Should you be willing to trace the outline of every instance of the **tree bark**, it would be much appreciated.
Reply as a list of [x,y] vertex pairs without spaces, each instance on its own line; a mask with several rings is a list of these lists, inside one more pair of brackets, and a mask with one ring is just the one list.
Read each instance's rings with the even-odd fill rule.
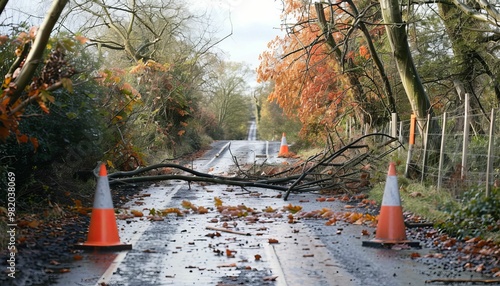
[[[344,63],[342,52],[336,42],[332,35],[329,23],[327,22],[325,14],[323,8],[323,4],[319,3],[315,3],[315,9],[318,16],[318,24],[322,31],[322,33],[328,46],[331,48],[332,52],[337,64],[343,69],[343,61]],[[363,88],[358,76],[352,71],[353,67],[349,66],[348,70],[344,72],[344,79],[347,83],[347,84],[353,88],[349,92],[355,100],[361,103],[364,95]],[[365,115],[357,109],[356,111],[357,116],[362,126],[366,123]]]
[[[426,93],[413,61],[412,55],[407,40],[406,25],[403,21],[401,12],[398,0],[380,0],[381,9],[388,37],[393,54],[402,83],[413,110],[418,119],[423,120],[430,114],[433,115],[433,112],[428,95]],[[422,130],[423,125],[420,126]]]

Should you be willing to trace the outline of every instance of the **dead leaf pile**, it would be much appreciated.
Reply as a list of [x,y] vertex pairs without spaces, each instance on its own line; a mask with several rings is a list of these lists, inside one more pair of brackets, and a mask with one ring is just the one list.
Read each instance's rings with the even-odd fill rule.
[[324,208],[307,212],[298,213],[298,218],[311,219],[327,219],[326,225],[335,225],[337,221],[341,221],[346,222],[353,224],[359,225],[366,224],[371,226],[375,226],[377,222],[378,217],[370,214],[358,212],[336,212],[329,208]]

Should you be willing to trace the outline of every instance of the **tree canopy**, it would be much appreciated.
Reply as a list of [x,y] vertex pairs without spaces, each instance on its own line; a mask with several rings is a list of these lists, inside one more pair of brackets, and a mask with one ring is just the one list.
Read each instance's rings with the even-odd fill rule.
[[[392,112],[408,118],[410,111],[422,119],[436,110],[440,112],[456,108],[464,91],[474,95],[478,106],[498,106],[498,73],[494,72],[499,66],[498,58],[499,22],[495,20],[498,16],[498,5],[484,1],[439,1],[431,3],[415,1],[409,3],[381,0],[377,2],[357,1],[330,1],[319,3],[305,1],[283,0],[282,27],[287,34],[270,42],[268,50],[262,53],[262,61],[258,71],[260,81],[272,81],[276,85],[269,98],[277,103],[290,115],[297,114],[304,124],[303,130],[305,134],[318,133],[318,126],[326,131],[338,125],[345,115],[352,114],[360,125],[367,123],[375,127],[388,121]],[[433,37],[433,31],[445,31],[438,37]],[[443,73],[435,73],[436,68]]]

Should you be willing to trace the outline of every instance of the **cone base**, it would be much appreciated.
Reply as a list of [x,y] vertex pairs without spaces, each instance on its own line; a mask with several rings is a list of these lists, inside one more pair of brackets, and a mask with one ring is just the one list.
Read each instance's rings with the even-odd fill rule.
[[410,247],[419,248],[421,248],[420,243],[415,241],[410,241],[406,240],[402,241],[386,241],[375,239],[374,240],[368,241],[364,241],[362,242],[362,246],[378,248],[386,248],[390,249],[395,245],[406,245]]
[[97,250],[118,251],[129,250],[133,249],[131,244],[126,244],[106,245],[108,246],[100,245],[94,245],[88,244],[82,243],[84,244],[75,244],[74,247],[75,249],[84,250],[90,250],[92,251]]

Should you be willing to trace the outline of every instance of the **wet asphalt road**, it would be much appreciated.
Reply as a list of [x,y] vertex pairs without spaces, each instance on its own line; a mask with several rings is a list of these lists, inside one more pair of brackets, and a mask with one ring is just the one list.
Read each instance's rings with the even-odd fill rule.
[[[341,211],[346,205],[340,202],[316,202],[317,194],[292,194],[285,203],[277,191],[261,189],[242,189],[238,187],[186,183],[181,181],[170,181],[154,184],[145,189],[125,206],[125,211],[138,210],[143,212],[144,216],[117,220],[122,242],[133,244],[133,249],[129,251],[104,253],[82,252],[83,259],[72,262],[71,272],[61,275],[55,285],[262,285],[425,285],[425,280],[450,274],[438,264],[430,266],[410,258],[412,252],[418,252],[423,256],[431,250],[425,248],[394,250],[367,248],[361,246],[363,240],[373,238],[361,235],[363,229],[373,234],[374,228],[367,225],[356,225],[340,222],[333,226],[326,226],[324,220],[295,219],[295,223],[289,223],[288,212],[282,210],[289,204],[302,206],[302,211],[309,211],[325,208]],[[234,166],[232,156],[237,156],[239,164],[267,161],[279,163],[287,159],[276,158],[279,148],[279,142],[248,141],[233,141],[229,143],[220,141],[214,144],[213,148],[202,158],[193,162],[192,167],[197,171],[229,176]],[[154,221],[147,218],[149,211],[181,207],[183,201],[187,201],[196,206],[204,206],[209,212],[205,214],[189,213],[181,217],[172,214],[159,221]],[[239,216],[231,211],[219,212],[214,203],[214,197],[220,198],[224,205],[241,209],[245,206],[247,216]],[[227,228],[235,233],[217,231],[212,228]],[[264,212],[272,208],[276,212]],[[274,239],[276,243],[269,243]]]

